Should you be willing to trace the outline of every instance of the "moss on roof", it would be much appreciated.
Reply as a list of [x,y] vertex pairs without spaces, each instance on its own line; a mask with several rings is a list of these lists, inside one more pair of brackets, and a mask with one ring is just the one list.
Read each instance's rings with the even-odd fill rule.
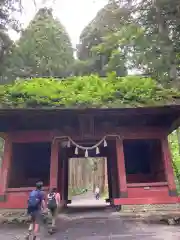
[[175,103],[176,99],[180,98],[180,92],[175,89],[166,89],[150,78],[141,77],[137,76],[117,77],[112,73],[104,78],[94,75],[79,77],[71,77],[66,79],[40,78],[27,79],[25,80],[21,79],[16,81],[10,85],[4,85],[0,87],[0,92],[1,108],[40,108],[44,107],[67,108],[113,108],[132,107],[155,106],[165,105]]

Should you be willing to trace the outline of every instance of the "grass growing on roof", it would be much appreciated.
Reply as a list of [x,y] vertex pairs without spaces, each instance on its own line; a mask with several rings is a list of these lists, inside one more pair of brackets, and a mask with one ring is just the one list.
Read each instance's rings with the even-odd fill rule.
[[81,77],[71,77],[66,79],[40,78],[27,79],[25,80],[21,79],[16,81],[11,85],[1,86],[0,91],[1,107],[16,107],[20,108],[37,107],[59,107],[64,108],[98,107],[112,107],[145,106],[162,105],[168,102],[172,102],[174,98],[180,97],[180,93],[174,89],[166,89],[156,83],[153,79],[136,76],[117,77],[113,72],[106,77],[102,78],[96,75],[85,76]]

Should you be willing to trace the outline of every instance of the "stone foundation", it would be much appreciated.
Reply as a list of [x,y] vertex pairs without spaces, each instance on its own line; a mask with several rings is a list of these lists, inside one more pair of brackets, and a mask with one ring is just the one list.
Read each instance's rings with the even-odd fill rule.
[[164,211],[162,212],[167,211],[180,211],[180,204],[160,204],[158,205],[154,204],[150,205],[152,204],[148,204],[144,205],[122,205],[121,207],[121,211],[124,212],[149,212]]

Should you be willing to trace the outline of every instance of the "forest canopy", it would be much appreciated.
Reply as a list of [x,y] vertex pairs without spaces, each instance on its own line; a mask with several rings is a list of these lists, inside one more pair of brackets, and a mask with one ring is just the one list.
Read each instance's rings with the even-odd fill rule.
[[14,84],[5,85],[0,88],[1,107],[16,107],[20,108],[45,107],[72,107],[76,108],[97,107],[112,107],[145,106],[162,105],[172,103],[176,99],[180,97],[180,92],[172,88],[168,90],[164,88],[154,80],[150,78],[141,77],[137,76],[117,77],[115,73],[111,73],[106,77],[102,78],[97,75],[70,77],[65,79],[43,78],[36,78],[23,80],[23,79],[16,80]]
[[21,31],[21,35],[19,40],[14,42],[8,39],[7,29],[3,35],[2,41],[0,55],[1,64],[0,69],[1,82],[6,83],[14,81],[18,77],[22,78],[27,77],[52,77],[83,76],[94,74],[104,77],[113,71],[120,77],[126,76],[131,72],[135,72],[153,78],[164,86],[172,85],[179,89],[180,65],[180,52],[179,43],[180,29],[179,25],[180,15],[180,4],[178,0],[148,0],[130,1],[125,0],[121,1],[111,0],[107,0],[105,6],[99,10],[93,19],[85,26],[80,35],[79,40],[76,46],[72,46],[69,35],[64,26],[56,18],[53,10],[48,7],[43,7],[39,9],[27,28]]
[[52,9],[43,8],[38,11],[34,18],[30,23],[28,27],[22,33],[20,38],[12,47],[11,51],[5,61],[5,66],[4,75],[10,79],[14,80],[18,77],[41,76],[54,76],[65,77],[68,66],[73,63],[73,51],[70,39],[64,27],[58,20],[54,18],[52,13]]

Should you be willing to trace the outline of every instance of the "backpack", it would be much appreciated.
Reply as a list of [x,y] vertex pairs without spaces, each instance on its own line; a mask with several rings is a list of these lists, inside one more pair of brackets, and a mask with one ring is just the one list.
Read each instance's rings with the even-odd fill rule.
[[30,193],[28,201],[28,209],[38,209],[39,206],[41,201],[40,191],[34,190]]
[[47,205],[48,209],[56,209],[57,207],[56,197],[56,193],[51,193],[49,194],[48,195],[48,200]]

